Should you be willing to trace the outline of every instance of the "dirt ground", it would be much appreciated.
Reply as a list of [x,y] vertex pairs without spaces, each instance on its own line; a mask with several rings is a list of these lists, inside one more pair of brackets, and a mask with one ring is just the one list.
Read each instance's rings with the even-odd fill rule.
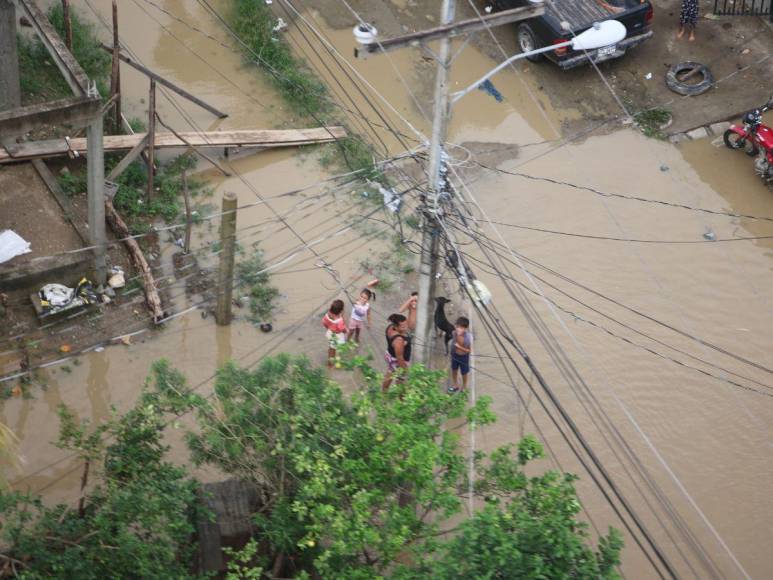
[[[6,306],[1,313],[0,324],[0,373],[7,374],[70,354],[75,354],[87,346],[147,327],[148,320],[143,303],[142,293],[134,285],[130,285],[109,304],[45,320],[38,320],[29,297],[45,283],[54,282],[73,285],[83,276],[90,277],[88,260],[78,260],[78,253],[62,256],[72,267],[50,279],[28,286],[11,288],[0,286],[0,291],[6,295]],[[0,230],[11,229],[30,242],[32,251],[3,264],[3,270],[20,269],[32,270],[42,264],[35,259],[85,247],[85,244],[30,162],[2,167],[0,174]],[[85,195],[71,198],[70,218],[85,229],[87,206]],[[108,263],[122,267],[128,278],[133,275],[127,256],[120,245],[113,245],[108,252]],[[18,395],[17,382],[1,384],[0,395],[9,392]]]
[[[742,112],[765,103],[773,90],[770,80],[773,76],[773,57],[759,63],[768,55],[773,44],[773,30],[759,17],[716,17],[710,12],[714,4],[709,0],[701,0],[696,42],[676,39],[680,0],[654,0],[655,14],[653,25],[654,37],[619,59],[599,64],[599,68],[622,103],[632,112],[656,106],[672,111],[673,121],[666,133],[678,133],[703,125],[736,117]],[[582,132],[622,113],[620,105],[591,66],[586,66],[563,72],[550,62],[531,63],[521,60],[516,67],[532,78],[538,90],[547,94],[554,108],[574,110],[578,113],[563,121],[563,137]],[[362,17],[375,24],[381,36],[387,37],[438,25],[438,0],[354,0],[351,5]],[[706,64],[719,82],[713,89],[699,96],[683,97],[672,92],[665,84],[665,75],[670,66],[688,60]],[[513,25],[495,29],[496,43],[488,33],[478,33],[472,43],[494,60],[503,61],[503,50],[509,56],[518,51]],[[352,27],[355,22],[353,15],[342,8],[337,0],[317,0],[305,3],[320,12],[333,28]],[[476,17],[470,2],[460,1],[457,5],[457,19]],[[474,4],[482,14],[487,2],[475,0]]]
[[17,257],[3,264],[4,267],[15,267],[28,263],[32,259],[82,247],[83,243],[76,231],[65,217],[31,163],[3,166],[0,170],[0,230],[10,229],[31,243],[31,252]]

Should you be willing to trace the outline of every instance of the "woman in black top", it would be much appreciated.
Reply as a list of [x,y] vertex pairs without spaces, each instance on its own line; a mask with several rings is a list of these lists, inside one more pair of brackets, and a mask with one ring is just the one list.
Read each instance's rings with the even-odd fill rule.
[[414,293],[400,310],[408,309],[408,317],[395,313],[388,318],[390,324],[386,328],[385,335],[387,348],[384,357],[387,364],[387,372],[382,383],[382,391],[386,392],[391,384],[393,373],[399,369],[404,369],[408,367],[411,359],[412,341],[410,333],[415,327],[417,297]]

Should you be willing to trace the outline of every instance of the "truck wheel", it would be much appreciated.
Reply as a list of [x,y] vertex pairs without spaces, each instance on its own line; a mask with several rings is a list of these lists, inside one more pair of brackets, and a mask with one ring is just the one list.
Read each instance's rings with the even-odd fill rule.
[[[520,49],[522,53],[526,53],[542,47],[533,31],[528,24],[522,23],[517,27],[517,38]],[[538,62],[544,59],[543,54],[536,54],[538,55],[525,56],[526,59],[532,62]]]
[[681,95],[698,95],[703,93],[710,89],[714,84],[714,78],[710,70],[704,65],[700,63],[690,61],[686,61],[672,66],[666,74],[666,83],[669,89]]

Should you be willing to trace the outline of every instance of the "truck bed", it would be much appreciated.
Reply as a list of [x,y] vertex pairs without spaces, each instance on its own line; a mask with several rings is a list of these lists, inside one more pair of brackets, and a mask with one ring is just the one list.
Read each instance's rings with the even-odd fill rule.
[[615,17],[616,15],[604,7],[595,0],[552,0],[552,3],[545,3],[545,10],[546,14],[554,18],[559,22],[566,20],[570,25],[570,29],[575,31],[588,28],[593,22],[600,21]]

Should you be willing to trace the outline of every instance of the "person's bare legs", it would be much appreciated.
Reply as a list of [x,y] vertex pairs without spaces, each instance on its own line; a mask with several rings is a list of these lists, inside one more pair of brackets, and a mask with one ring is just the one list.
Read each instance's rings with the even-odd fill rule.
[[333,366],[336,355],[336,349],[332,348],[328,348],[328,368],[332,368]]
[[679,39],[680,39],[684,36],[685,30],[684,26],[682,25],[680,25],[678,30],[677,37]]
[[384,380],[382,383],[382,393],[386,393],[388,390],[391,384],[392,380],[392,372],[388,372],[385,376]]
[[694,24],[691,28],[688,40],[691,42],[695,41],[695,28]]
[[[456,368],[452,368],[452,385],[454,389],[458,389],[458,376],[459,370]],[[463,380],[466,380],[464,376],[463,375]]]

